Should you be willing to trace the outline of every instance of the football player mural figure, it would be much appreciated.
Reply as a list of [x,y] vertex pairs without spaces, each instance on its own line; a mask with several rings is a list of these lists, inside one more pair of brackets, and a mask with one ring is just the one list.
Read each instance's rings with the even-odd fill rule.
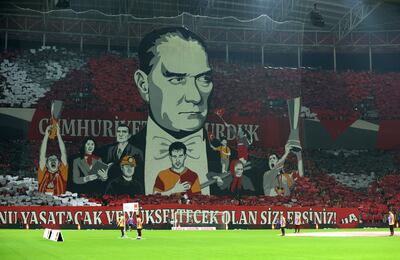
[[173,142],[169,147],[169,158],[171,162],[171,167],[167,169],[160,171],[156,179],[154,186],[154,193],[160,193],[166,195],[186,193],[191,194],[200,192],[200,184],[198,174],[185,167],[185,161],[187,157],[187,148],[183,143],[179,142]]
[[[153,194],[153,187],[159,172],[171,167],[171,161],[169,157],[169,144],[176,142],[182,142],[187,148],[185,166],[198,174],[201,183],[207,181],[206,173],[212,170],[220,172],[221,166],[218,152],[213,151],[209,145],[206,131],[203,127],[208,113],[210,97],[213,90],[213,83],[211,77],[212,70],[210,65],[206,48],[203,40],[197,35],[183,27],[169,27],[156,30],[146,35],[142,40],[139,46],[138,55],[140,63],[139,69],[134,73],[134,79],[140,94],[149,107],[149,115],[146,127],[132,138],[131,142],[143,151],[145,165],[142,180],[144,184],[146,194]],[[202,194],[210,194],[209,187],[201,190]]]
[[[59,195],[65,193],[66,189],[68,174],[67,154],[65,145],[60,134],[60,129],[58,124],[54,124],[56,125],[51,125],[46,128],[40,149],[39,159],[38,182],[38,191],[55,195]],[[55,155],[53,154],[46,157],[47,149],[47,145],[49,137],[54,127],[56,128],[56,135],[61,155],[60,159]]]
[[214,151],[219,151],[220,155],[222,168],[221,171],[223,173],[227,172],[229,167],[229,159],[231,154],[231,150],[230,149],[227,145],[227,139],[224,137],[222,137],[220,141],[220,145],[216,147],[214,147],[210,142],[210,145]]
[[[270,170],[266,171],[263,178],[263,184],[264,194],[268,196],[276,196],[281,195],[286,196],[290,195],[290,189],[294,182],[297,177],[303,177],[303,172],[301,151],[294,150],[295,152],[291,151],[292,147],[287,143],[285,147],[285,153],[279,160],[277,155],[273,154],[269,156],[269,164]],[[289,172],[285,172],[286,169],[284,167],[285,161],[290,152],[292,152],[296,155],[297,159],[298,167],[298,171]]]

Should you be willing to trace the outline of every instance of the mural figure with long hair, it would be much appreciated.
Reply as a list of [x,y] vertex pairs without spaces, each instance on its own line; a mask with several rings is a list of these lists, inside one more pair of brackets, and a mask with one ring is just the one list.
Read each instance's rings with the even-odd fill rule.
[[104,184],[108,177],[108,166],[102,162],[101,158],[96,154],[96,150],[97,146],[95,139],[89,137],[84,139],[81,145],[80,150],[79,156],[73,160],[72,175],[71,191],[75,191],[80,193],[91,194],[101,194],[104,190]]

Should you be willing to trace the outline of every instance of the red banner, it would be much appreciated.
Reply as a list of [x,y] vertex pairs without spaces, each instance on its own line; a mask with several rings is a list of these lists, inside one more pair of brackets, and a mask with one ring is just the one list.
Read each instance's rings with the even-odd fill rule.
[[[295,215],[300,214],[303,224],[316,225],[327,225],[346,228],[357,227],[359,220],[359,211],[355,208],[321,208],[317,207],[303,208],[270,207],[256,206],[223,206],[189,205],[171,204],[169,205],[145,205],[141,206],[141,214],[145,224],[167,224],[169,220],[178,217],[186,219],[191,217],[195,224],[222,224],[245,225],[270,225],[275,224],[279,221],[279,217],[282,213],[288,220],[293,219]],[[51,226],[61,225],[66,223],[98,226],[115,224],[117,219],[122,213],[122,206],[118,207],[72,207],[38,206],[6,206],[0,208],[0,225],[15,224],[20,223],[32,225]]]
[[[137,133],[147,124],[147,114],[134,112],[120,112],[110,113],[94,112],[72,111],[63,111],[62,117],[59,121],[60,129],[62,135],[65,140],[78,141],[82,140],[82,138],[90,136],[95,138],[99,141],[111,142],[115,141],[115,135],[117,126],[122,123],[127,124],[131,131],[132,136]],[[228,127],[216,114],[210,114],[205,125],[206,130],[219,140],[224,135],[228,141],[232,141],[236,139],[238,129],[242,126],[252,135],[254,141],[259,147],[272,148],[283,147],[285,144],[289,135],[290,127],[288,118],[262,117],[226,117],[224,120],[228,123]],[[50,111],[44,111],[36,110],[31,122],[28,137],[31,140],[42,140],[45,129],[49,125]]]
[[400,125],[400,120],[382,120],[384,121],[380,121],[379,125],[380,125],[378,134],[377,147],[379,149],[399,149],[400,147],[400,137],[399,133]]

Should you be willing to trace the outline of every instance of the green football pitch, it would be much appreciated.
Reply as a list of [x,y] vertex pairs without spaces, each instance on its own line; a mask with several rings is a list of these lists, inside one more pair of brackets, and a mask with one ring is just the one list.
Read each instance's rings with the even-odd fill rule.
[[[194,259],[308,259],[372,259],[376,260],[387,259],[400,259],[400,237],[383,236],[379,237],[299,237],[291,236],[281,237],[278,230],[233,230],[197,231],[143,230],[143,240],[135,240],[136,231],[128,232],[128,238],[120,239],[118,230],[62,230],[65,242],[53,242],[42,238],[43,230],[0,230],[0,259],[115,259],[138,259],[142,260],[153,259],[185,259],[189,260]],[[326,232],[326,230],[302,230],[302,233],[311,232]],[[332,232],[350,231],[341,229],[342,230],[328,230]],[[293,230],[287,230],[287,234],[293,233]],[[370,231],[359,229],[355,231]],[[380,230],[389,232],[386,228]]]

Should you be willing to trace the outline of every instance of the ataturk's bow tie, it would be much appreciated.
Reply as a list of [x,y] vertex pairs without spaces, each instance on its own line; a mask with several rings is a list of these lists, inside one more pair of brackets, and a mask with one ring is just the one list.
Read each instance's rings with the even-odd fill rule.
[[154,152],[154,159],[159,160],[163,159],[168,156],[169,156],[169,146],[174,142],[180,142],[184,143],[187,149],[186,153],[188,157],[192,158],[193,159],[199,159],[200,157],[199,151],[195,150],[196,145],[194,145],[198,142],[202,142],[202,137],[199,133],[199,135],[190,136],[186,138],[178,139],[171,138],[171,139],[165,137],[155,136],[154,135],[153,140],[156,144],[157,145],[155,146],[160,148]]

